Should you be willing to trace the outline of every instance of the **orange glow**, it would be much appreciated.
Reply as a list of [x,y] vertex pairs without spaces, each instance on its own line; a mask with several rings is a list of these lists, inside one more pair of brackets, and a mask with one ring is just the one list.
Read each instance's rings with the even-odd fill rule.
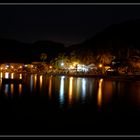
[[14,73],[11,73],[11,79],[14,79]]
[[98,91],[97,102],[100,109],[102,102],[102,85],[103,79],[101,79],[100,78]]
[[49,89],[48,93],[50,98],[51,98],[52,90],[52,77],[50,77],[49,80]]
[[51,68],[52,68],[52,66],[48,67]]
[[40,89],[42,89],[42,88],[43,76],[41,74],[40,79]]
[[9,85],[11,86],[11,93],[13,96],[14,90],[14,84]]
[[73,85],[73,77],[70,77],[69,84],[69,91],[68,96],[69,94],[69,104],[73,103],[72,102],[72,97]]
[[99,67],[102,68],[102,64],[99,64]]
[[22,92],[22,84],[19,84],[19,94],[23,93]]
[[22,74],[20,74],[19,79],[22,79]]
[[37,75],[35,75],[34,78],[34,88],[36,88],[37,79]]
[[3,77],[3,73],[1,71],[0,76],[1,79]]

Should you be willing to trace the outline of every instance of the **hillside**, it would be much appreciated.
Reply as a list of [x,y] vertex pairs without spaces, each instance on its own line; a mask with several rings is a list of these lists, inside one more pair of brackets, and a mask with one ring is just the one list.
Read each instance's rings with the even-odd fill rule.
[[88,40],[87,40],[80,44],[69,46],[69,50],[76,50],[79,54],[79,55],[84,53],[86,55],[88,55],[88,53],[85,53],[91,51],[92,52],[95,54],[102,52],[111,52],[115,55],[118,55],[118,53],[120,50],[124,50],[122,51],[122,55],[127,55],[127,50],[128,48],[133,51],[138,50],[140,51],[140,20],[129,20],[131,21],[126,21],[122,23],[118,24],[114,24],[106,28],[102,31],[98,33],[93,37]]
[[0,39],[0,63],[7,62],[23,62],[25,63],[33,61],[40,61],[40,54],[42,53],[46,53],[48,56],[47,60],[49,61],[53,57],[54,57],[60,52],[64,51],[65,49],[63,44],[50,41],[39,41],[32,44],[23,43],[15,40],[5,39]]

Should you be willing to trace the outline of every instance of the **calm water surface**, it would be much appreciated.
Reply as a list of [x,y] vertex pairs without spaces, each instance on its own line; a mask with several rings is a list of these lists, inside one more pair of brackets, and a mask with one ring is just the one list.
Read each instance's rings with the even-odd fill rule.
[[117,81],[94,78],[57,76],[46,76],[34,74],[32,75],[19,75],[24,78],[24,84],[17,84],[13,83],[7,84],[3,84],[0,78],[0,121],[1,122],[0,129],[0,134],[67,134],[140,134],[139,125],[140,127],[140,81],[125,81],[123,80]]

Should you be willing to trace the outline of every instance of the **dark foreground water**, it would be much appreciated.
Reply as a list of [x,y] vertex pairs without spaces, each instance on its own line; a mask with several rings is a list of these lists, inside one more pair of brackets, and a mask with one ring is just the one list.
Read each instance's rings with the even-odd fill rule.
[[25,80],[23,84],[3,84],[0,78],[0,134],[43,134],[41,135],[50,134],[72,134],[83,135],[90,134],[88,135],[115,134],[140,134],[140,81],[115,81],[102,79],[88,78],[65,77],[63,76],[54,77],[48,76],[36,75],[30,75],[24,76]]

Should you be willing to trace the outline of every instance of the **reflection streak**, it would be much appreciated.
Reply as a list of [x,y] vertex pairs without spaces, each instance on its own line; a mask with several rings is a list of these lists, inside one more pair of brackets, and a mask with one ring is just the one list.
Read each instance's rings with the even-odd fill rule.
[[40,75],[40,91],[42,89],[43,77],[44,76]]
[[49,89],[48,93],[50,98],[51,98],[52,90],[52,77],[49,77]]
[[14,84],[9,85],[11,86],[11,93],[13,96],[14,90]]
[[35,75],[34,78],[34,89],[36,89],[37,79],[37,75]]
[[62,75],[60,83],[60,103],[63,104],[64,102],[64,77]]
[[98,94],[97,99],[98,97],[97,102],[99,107],[101,107],[102,101],[102,85],[103,79],[100,79],[99,82]]
[[85,78],[83,79],[82,80],[82,98],[84,101],[86,94],[86,82]]
[[33,75],[31,75],[30,80],[30,89],[32,93],[33,87]]
[[19,84],[19,94],[23,93],[22,92],[22,84]]
[[72,97],[73,85],[73,77],[70,77],[69,81],[70,79],[69,84],[69,95],[68,93],[69,97],[69,103],[70,105],[72,101]]
[[9,84],[5,84],[5,90],[4,91],[6,95],[8,94]]

